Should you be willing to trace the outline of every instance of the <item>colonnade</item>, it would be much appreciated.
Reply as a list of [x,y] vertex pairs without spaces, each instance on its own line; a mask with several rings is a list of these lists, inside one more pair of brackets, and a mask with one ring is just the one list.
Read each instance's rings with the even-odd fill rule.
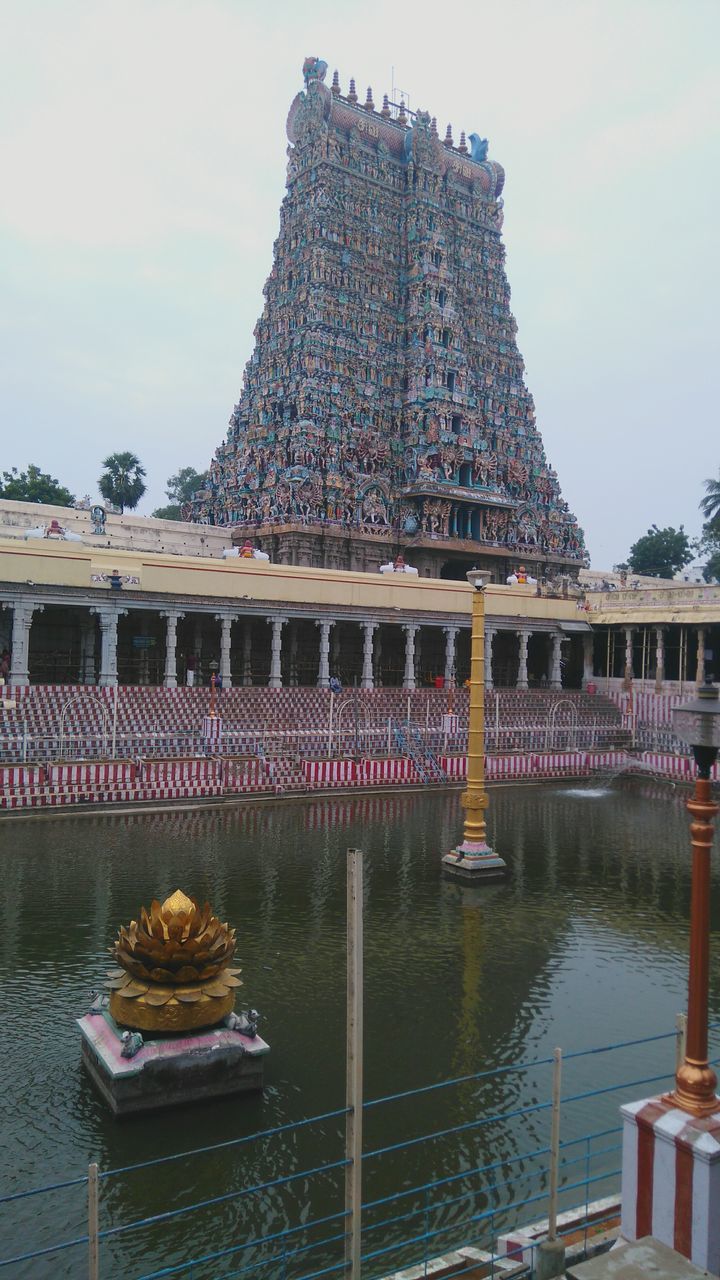
[[[253,622],[265,621],[270,629],[264,667],[269,688],[283,686],[283,665],[290,670],[290,683],[297,682],[298,628],[290,624],[313,622],[317,631],[316,686],[326,689],[339,662],[339,626],[356,625],[361,629],[362,653],[358,652],[359,682],[363,689],[372,689],[378,681],[382,643],[388,645],[387,628],[394,625],[400,633],[397,673],[402,669],[402,686],[410,691],[417,688],[421,629],[438,628],[445,642],[433,647],[433,667],[448,685],[457,679],[457,644],[461,630],[469,631],[469,624],[433,622],[424,619],[344,618],[300,616],[277,612],[266,616],[218,608],[191,614],[195,618],[194,653],[201,655],[204,619],[211,617],[219,626],[219,661],[212,664],[226,688],[233,683],[233,623],[244,620],[239,683],[248,686],[253,683]],[[140,615],[139,629],[145,636],[151,616],[164,620],[164,660],[157,671],[167,689],[178,687],[178,624],[187,616],[183,608],[170,605],[156,609],[138,607],[121,597],[104,599],[100,603],[81,606],[79,678],[83,683],[114,687],[118,682],[118,624],[131,611]],[[5,604],[12,612],[10,685],[16,687],[28,684],[30,637],[33,619],[44,611],[43,602],[26,598]],[[517,676],[514,682],[519,689],[528,689],[528,645],[534,629],[528,625],[519,627],[495,624],[486,627],[485,679],[487,688],[493,688],[493,643],[499,635],[517,636]],[[551,636],[547,659],[540,654],[545,667],[541,682],[551,688],[562,688],[562,643],[567,638],[561,630],[544,629],[543,634]],[[590,670],[592,674],[592,650],[590,646]],[[307,640],[302,641],[307,658]],[[138,660],[142,669],[142,648]],[[99,662],[96,647],[99,635]]]

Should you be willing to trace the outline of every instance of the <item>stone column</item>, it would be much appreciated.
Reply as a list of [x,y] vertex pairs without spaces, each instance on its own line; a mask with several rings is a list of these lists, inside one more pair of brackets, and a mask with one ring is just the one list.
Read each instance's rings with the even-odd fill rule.
[[415,640],[416,634],[419,628],[419,624],[403,624],[403,628],[406,637],[405,656],[405,666],[403,686],[405,689],[412,690],[416,689],[415,668]]
[[634,674],[633,665],[633,627],[625,626],[625,661],[624,684],[625,690],[629,690],[631,686]]
[[374,677],[374,685],[380,687],[381,685],[381,670],[382,648],[382,632],[378,627],[378,634],[376,639],[374,639],[373,659]]
[[166,618],[166,647],[164,679],[163,683],[166,688],[177,688],[177,657],[176,653],[177,641],[177,622],[184,617],[183,613],[173,610],[167,611],[161,611],[160,616]]
[[13,615],[11,646],[11,663],[9,675],[9,688],[23,687],[29,685],[29,642],[31,626],[34,612],[43,612],[43,606],[34,601],[27,601],[23,600],[6,607],[12,607]]
[[193,653],[195,657],[195,685],[198,686],[202,684],[202,651],[203,623],[204,619],[202,615],[196,615],[194,628],[193,649]]
[[282,688],[281,661],[282,629],[289,619],[285,617],[274,616],[267,619],[272,628],[271,649],[271,661],[269,683],[270,688]]
[[656,666],[655,691],[659,693],[663,691],[664,673],[664,629],[659,626],[655,628],[656,640]]
[[592,633],[585,633],[583,636],[583,665],[582,688],[586,690],[588,683],[592,683],[594,672],[594,637]]
[[114,687],[118,684],[117,661],[117,632],[119,617],[126,615],[128,611],[110,606],[99,606],[90,610],[98,614],[101,632],[101,649],[99,685],[103,687]]
[[520,629],[517,633],[519,640],[519,661],[517,682],[516,687],[520,689],[528,689],[528,672],[527,663],[530,632],[525,629]]
[[298,687],[298,682],[297,659],[298,655],[298,624],[297,620],[293,620],[289,624],[289,685],[293,687]]
[[85,685],[95,685],[95,658],[96,636],[96,624],[95,619],[92,615],[81,624],[80,654],[80,665],[79,680]]
[[485,630],[485,646],[484,669],[484,681],[486,690],[493,690],[493,675],[492,666],[493,644],[497,629],[492,627]]
[[243,649],[242,668],[243,670],[242,683],[244,687],[248,687],[252,685],[252,620],[248,618],[245,622],[243,634]]
[[446,687],[455,683],[456,660],[456,641],[459,628],[455,626],[447,626],[442,628],[445,636],[445,663],[444,678]]
[[215,615],[215,619],[221,623],[220,650],[220,666],[219,671],[223,688],[230,688],[232,684],[231,665],[231,633],[232,623],[237,620],[238,614],[219,613]]
[[552,648],[549,678],[549,684],[552,689],[562,689],[561,647],[563,637],[559,632],[552,635]]
[[361,681],[361,687],[365,689],[370,689],[374,688],[373,666],[373,637],[378,624],[371,622],[366,622],[362,624],[364,633],[363,642],[363,663]]
[[697,646],[696,675],[695,679],[697,686],[703,685],[705,681],[705,628],[699,627],[697,633]]
[[320,630],[319,655],[319,665],[317,683],[318,688],[328,688],[330,676],[330,630],[335,625],[332,620],[316,620],[316,625]]

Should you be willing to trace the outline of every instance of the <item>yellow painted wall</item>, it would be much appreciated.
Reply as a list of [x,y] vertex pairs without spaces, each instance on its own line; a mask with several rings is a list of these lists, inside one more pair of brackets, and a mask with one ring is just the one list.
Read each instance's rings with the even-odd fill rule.
[[[472,595],[469,584],[408,576],[372,574],[275,565],[263,561],[236,559],[226,560],[113,551],[62,542],[0,539],[0,582],[86,588],[97,592],[99,598],[110,590],[106,582],[92,582],[92,576],[118,572],[140,580],[128,589],[152,593],[236,600],[241,608],[243,601],[261,600],[275,604],[350,607],[369,612],[377,609],[394,610],[404,613],[470,614]],[[549,620],[572,620],[585,618],[573,602],[535,596],[533,588],[490,585],[486,592],[486,615]]]

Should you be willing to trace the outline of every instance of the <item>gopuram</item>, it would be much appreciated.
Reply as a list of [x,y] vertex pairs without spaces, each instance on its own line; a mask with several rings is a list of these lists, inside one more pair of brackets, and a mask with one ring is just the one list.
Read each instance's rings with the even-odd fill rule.
[[288,117],[287,188],[255,346],[226,440],[211,463],[208,488],[198,493],[186,518],[232,528],[236,545],[251,535],[274,562],[373,571],[403,550],[422,575],[460,579],[472,565],[486,568],[502,583],[521,559],[535,577],[575,575],[586,558],[582,531],[561,496],[557,477],[546,459],[516,340],[502,241],[504,170],[488,156],[488,141],[473,133],[454,144],[450,125],[441,141],[434,117],[387,100],[376,110],[370,88],[362,104],[351,79],[347,96],[341,93],[337,71],[326,85],[326,62],[308,57],[303,68],[305,88],[292,103]]

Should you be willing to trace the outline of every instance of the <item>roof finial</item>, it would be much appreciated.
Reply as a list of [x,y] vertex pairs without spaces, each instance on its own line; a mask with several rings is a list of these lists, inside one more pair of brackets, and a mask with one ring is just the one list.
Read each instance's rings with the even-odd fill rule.
[[347,99],[352,105],[356,104],[358,100],[356,90],[355,79],[351,77],[350,84]]
[[397,122],[402,125],[407,125],[407,115],[406,115],[404,98],[401,97],[401,99],[397,118]]
[[468,148],[466,142],[466,136],[464,131],[462,131],[460,137],[460,141],[458,149],[462,154],[468,154]]
[[431,122],[430,133],[433,138],[438,138],[437,121],[437,117],[432,117]]
[[374,104],[372,96],[372,90],[370,86],[368,86],[366,100],[364,104],[364,109],[369,112],[374,111]]
[[333,74],[333,78],[331,87],[331,91],[334,97],[338,97],[340,93],[339,75],[336,69]]
[[444,141],[444,146],[449,148],[453,148],[453,144],[452,129],[451,124],[448,124]]
[[384,93],[383,100],[383,104],[382,109],[380,114],[384,119],[388,119],[390,116],[390,109],[388,95]]

